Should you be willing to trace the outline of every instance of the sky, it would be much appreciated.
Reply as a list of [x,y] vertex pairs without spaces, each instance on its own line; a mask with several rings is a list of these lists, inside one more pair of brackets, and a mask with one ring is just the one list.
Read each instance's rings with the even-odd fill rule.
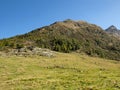
[[0,39],[11,37],[17,35],[23,34],[31,31],[37,28],[38,28],[49,25],[57,21],[63,21],[67,19],[78,20],[86,21],[90,23],[95,24],[102,27],[104,29],[108,28],[111,25],[113,25],[120,29],[120,0],[0,0]]

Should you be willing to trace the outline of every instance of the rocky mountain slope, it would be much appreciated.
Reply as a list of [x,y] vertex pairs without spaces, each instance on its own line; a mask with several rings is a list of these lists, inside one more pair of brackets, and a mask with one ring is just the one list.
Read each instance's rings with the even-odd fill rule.
[[110,26],[110,27],[106,29],[106,32],[112,35],[120,38],[120,30],[118,29],[113,25]]
[[81,53],[85,53],[91,56],[95,56],[100,57],[107,58],[111,59],[120,60],[120,40],[115,37],[111,36],[105,31],[100,27],[94,24],[91,24],[87,22],[81,21],[74,21],[69,19],[64,21],[58,22],[56,22],[52,24],[51,25],[36,29],[26,34],[17,36],[2,40],[0,40],[0,50],[5,52],[9,52],[12,49],[20,49],[26,47],[30,48],[33,47],[47,48],[56,51],[63,52],[67,53],[72,51],[76,51]]

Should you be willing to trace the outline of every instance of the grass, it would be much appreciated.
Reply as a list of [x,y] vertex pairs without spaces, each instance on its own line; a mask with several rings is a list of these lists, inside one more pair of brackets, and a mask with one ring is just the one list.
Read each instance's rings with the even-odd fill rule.
[[0,90],[120,90],[120,62],[118,61],[109,60],[97,58],[90,57],[86,55],[82,55],[75,53],[65,54],[61,53],[57,53],[56,57],[49,58],[47,57],[38,56],[30,57],[18,57],[14,56],[8,57],[0,57]]

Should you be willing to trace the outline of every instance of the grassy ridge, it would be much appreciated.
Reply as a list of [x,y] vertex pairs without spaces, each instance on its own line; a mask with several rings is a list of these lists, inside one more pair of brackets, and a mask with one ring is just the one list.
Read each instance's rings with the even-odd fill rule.
[[9,52],[10,49],[18,49],[26,47],[34,47],[47,48],[51,50],[68,53],[69,52],[76,51],[76,50],[80,52],[85,53],[88,55],[92,56],[105,58],[107,59],[120,60],[120,40],[117,38],[112,36],[104,31],[103,29],[96,25],[81,21],[66,20],[62,22],[57,22],[48,26],[36,29],[28,33],[21,35],[20,35],[6,39],[0,40],[0,51]]
[[75,54],[77,53],[73,53],[65,54],[59,53],[55,56],[57,57],[50,58],[46,57],[39,56],[41,57],[35,56],[37,57],[8,57],[0,57],[0,90],[119,90],[120,88],[120,62],[118,61],[108,60],[97,58],[90,57],[85,55]]

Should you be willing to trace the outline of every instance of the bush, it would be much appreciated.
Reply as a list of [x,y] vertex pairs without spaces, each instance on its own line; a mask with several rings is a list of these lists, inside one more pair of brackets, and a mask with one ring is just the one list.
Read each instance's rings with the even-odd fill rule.
[[80,45],[78,41],[74,39],[71,40],[71,39],[57,38],[54,39],[50,42],[52,42],[51,45],[52,49],[56,51],[60,51],[68,53],[68,52],[78,50],[80,47]]

